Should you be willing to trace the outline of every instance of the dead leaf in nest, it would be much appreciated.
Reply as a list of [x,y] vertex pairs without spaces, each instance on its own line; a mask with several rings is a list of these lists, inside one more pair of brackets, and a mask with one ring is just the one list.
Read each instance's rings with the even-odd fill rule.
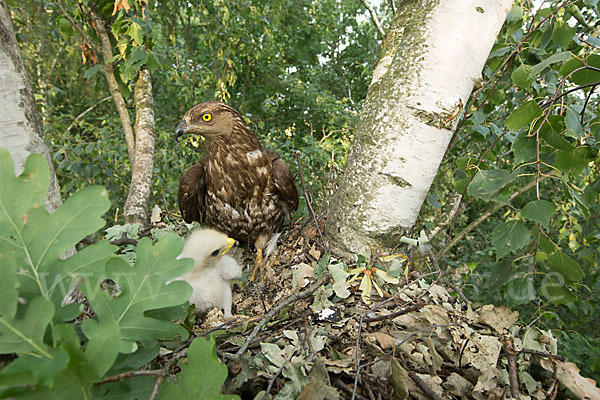
[[209,310],[203,323],[201,326],[201,330],[209,330],[221,324],[225,321],[223,313],[221,309],[217,307],[215,307]]
[[318,231],[314,225],[311,225],[304,227],[302,231],[303,235],[308,239],[313,239],[317,237],[318,235]]
[[502,346],[498,338],[493,336],[481,335],[475,332],[470,338],[463,353],[462,365],[469,363],[475,368],[480,371],[483,372],[488,369],[490,365],[497,365],[499,355]]
[[487,394],[490,394],[498,388],[500,372],[497,368],[487,368],[479,377],[477,382],[472,392],[473,397],[478,400],[487,400],[488,398]]
[[365,336],[370,339],[378,342],[379,346],[383,349],[388,349],[394,347],[396,340],[395,338],[385,333],[381,332],[374,332],[376,333],[371,333]]
[[154,206],[152,209],[150,219],[151,223],[155,224],[161,221],[161,209],[158,205],[154,205]]
[[409,380],[408,374],[406,371],[394,357],[392,360],[392,370],[391,383],[394,390],[394,399],[399,400],[403,400],[408,398],[409,390],[408,392]]
[[321,253],[320,251],[316,249],[315,245],[313,243],[313,245],[309,251],[309,253],[315,260],[319,260],[321,255]]
[[300,263],[297,267],[293,268],[293,289],[295,290],[300,288],[304,288],[306,286],[310,283],[310,278],[314,278],[313,268],[311,265],[304,263]]
[[[559,381],[579,399],[594,400],[600,400],[600,390],[593,379],[582,377],[579,372],[579,368],[574,363],[562,361],[554,360],[556,364],[556,375]],[[543,358],[539,361],[543,368],[553,373],[554,369],[553,362],[548,358]]]
[[476,320],[473,322],[483,323],[493,328],[496,333],[503,334],[517,322],[518,318],[518,311],[512,311],[508,308],[503,306],[501,307],[496,307],[492,305],[485,305],[478,309],[475,313]]
[[464,397],[468,397],[473,389],[473,385],[467,380],[458,374],[453,372],[446,380],[443,386],[452,394],[456,396]]
[[331,360],[328,359],[324,360],[326,366],[328,371],[333,373],[338,374],[343,372],[349,374],[351,373],[353,366],[354,360],[350,358],[345,359]]
[[447,310],[443,307],[438,305],[427,305],[421,309],[421,314],[432,324],[436,324],[443,325],[451,323],[448,314]]
[[436,375],[441,368],[443,360],[437,351],[434,343],[431,338],[426,338],[425,343],[429,350],[428,355],[426,358],[430,375]]

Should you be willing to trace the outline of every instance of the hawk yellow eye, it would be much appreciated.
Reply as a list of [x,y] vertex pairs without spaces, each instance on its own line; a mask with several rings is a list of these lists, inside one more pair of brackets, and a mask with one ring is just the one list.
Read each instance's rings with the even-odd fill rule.
[[202,115],[202,119],[206,122],[210,121],[212,119],[212,115],[210,113],[206,113]]

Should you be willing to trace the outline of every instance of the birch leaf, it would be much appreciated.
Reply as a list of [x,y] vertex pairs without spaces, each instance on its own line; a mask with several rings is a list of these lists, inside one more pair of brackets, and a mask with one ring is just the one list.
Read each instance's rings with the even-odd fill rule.
[[492,243],[496,251],[497,259],[500,259],[508,254],[524,247],[530,240],[530,234],[522,221],[516,220],[512,220],[499,225],[492,231]]
[[534,200],[525,205],[521,212],[522,216],[527,219],[541,224],[546,227],[550,221],[551,216],[555,211],[555,206],[551,203],[545,200]]

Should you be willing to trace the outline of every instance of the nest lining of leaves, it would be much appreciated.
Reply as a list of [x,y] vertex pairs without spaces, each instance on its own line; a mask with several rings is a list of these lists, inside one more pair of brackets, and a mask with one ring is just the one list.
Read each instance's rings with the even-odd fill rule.
[[[566,388],[582,398],[590,383],[579,375],[575,365],[556,355],[556,340],[550,331],[515,325],[519,314],[506,308],[489,305],[475,307],[441,285],[438,272],[426,273],[410,272],[410,263],[404,255],[394,254],[383,257],[358,256],[350,266],[323,253],[317,228],[311,223],[297,223],[282,236],[278,254],[268,262],[264,285],[250,284],[246,275],[234,284],[233,311],[239,316],[225,322],[221,310],[213,309],[202,319],[196,320],[190,307],[180,321],[190,334],[189,340],[165,342],[159,357],[153,362],[167,371],[166,380],[170,381],[179,368],[174,361],[186,358],[189,344],[198,336],[210,336],[216,343],[216,354],[229,370],[222,391],[250,399],[335,399],[340,398],[373,399],[421,399],[462,398],[485,399],[490,397],[547,398]],[[245,265],[251,265],[253,256],[248,248],[240,248],[234,256]],[[158,233],[168,225],[159,221],[149,233]]]

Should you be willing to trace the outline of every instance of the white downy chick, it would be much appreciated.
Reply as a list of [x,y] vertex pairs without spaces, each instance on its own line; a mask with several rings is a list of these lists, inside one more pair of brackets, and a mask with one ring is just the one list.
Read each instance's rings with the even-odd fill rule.
[[192,270],[177,280],[186,280],[192,287],[193,291],[189,302],[195,304],[197,313],[203,313],[214,307],[222,308],[226,319],[231,317],[232,295],[230,280],[241,277],[242,269],[236,260],[225,254],[233,245],[236,241],[213,229],[197,229],[192,232],[185,241],[184,247],[178,258],[192,258],[195,262]]

